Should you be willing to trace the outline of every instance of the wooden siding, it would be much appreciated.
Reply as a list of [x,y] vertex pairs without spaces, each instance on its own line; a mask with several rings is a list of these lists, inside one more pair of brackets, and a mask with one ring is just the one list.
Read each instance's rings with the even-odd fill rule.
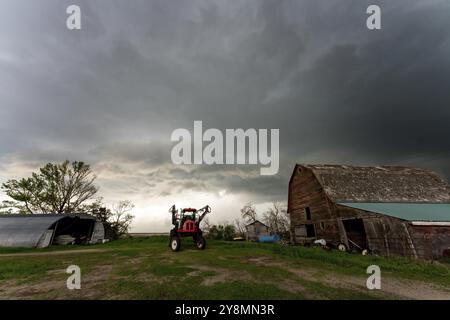
[[450,255],[450,226],[422,226],[410,225],[410,233],[416,249],[418,256],[423,258],[432,259]]
[[411,237],[409,233],[409,222],[396,218],[369,212],[363,210],[341,206],[337,205],[336,208],[337,217],[341,219],[358,218],[362,219],[364,223],[364,227],[366,235],[368,249],[374,254],[385,256],[402,256],[417,257]]
[[[328,241],[334,241],[339,238],[339,229],[335,217],[330,209],[330,204],[320,184],[311,170],[305,169],[297,168],[290,182],[288,207],[291,223],[291,240],[293,243],[302,244],[306,242],[308,237],[305,237],[306,228],[305,225],[309,224],[314,226],[315,234],[315,238],[322,238]],[[306,220],[305,208],[309,207],[311,216],[311,220]]]
[[269,227],[262,223],[258,221],[246,226],[246,239],[249,241],[256,241],[258,240],[258,236],[266,236],[270,235],[270,232]]

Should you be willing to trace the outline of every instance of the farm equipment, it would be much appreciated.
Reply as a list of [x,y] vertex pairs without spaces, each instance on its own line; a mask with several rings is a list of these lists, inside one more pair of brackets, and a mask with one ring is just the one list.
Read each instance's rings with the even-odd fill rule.
[[369,254],[369,250],[362,247],[355,242],[350,239],[347,239],[349,244],[349,247],[348,247],[343,243],[339,243],[337,247],[337,249],[343,252],[359,252],[363,255],[367,255]]
[[174,204],[169,210],[172,215],[172,223],[174,226],[170,231],[170,240],[169,247],[174,251],[179,251],[181,244],[181,237],[192,237],[195,244],[198,249],[203,250],[206,246],[206,242],[204,237],[200,228],[200,223],[206,215],[211,212],[211,208],[207,205],[200,209],[189,208],[185,208],[177,210]]

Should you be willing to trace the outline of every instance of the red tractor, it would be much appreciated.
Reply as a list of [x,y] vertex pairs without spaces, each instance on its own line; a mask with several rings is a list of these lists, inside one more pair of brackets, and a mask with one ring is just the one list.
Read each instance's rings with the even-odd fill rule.
[[202,230],[200,228],[200,223],[207,214],[212,211],[208,205],[200,209],[189,208],[185,208],[177,210],[174,204],[169,210],[170,213],[172,213],[172,223],[174,226],[174,228],[170,230],[170,240],[169,247],[174,251],[179,251],[181,244],[181,237],[192,237],[197,248],[201,250],[205,249],[206,242],[202,234]]

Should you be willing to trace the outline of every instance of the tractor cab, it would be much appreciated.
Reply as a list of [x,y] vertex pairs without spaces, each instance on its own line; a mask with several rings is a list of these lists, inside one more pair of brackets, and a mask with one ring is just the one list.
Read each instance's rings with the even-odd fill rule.
[[191,222],[196,220],[196,214],[197,210],[192,208],[184,208],[182,209],[181,210],[181,215],[180,219],[181,223],[181,226],[184,226],[186,222]]

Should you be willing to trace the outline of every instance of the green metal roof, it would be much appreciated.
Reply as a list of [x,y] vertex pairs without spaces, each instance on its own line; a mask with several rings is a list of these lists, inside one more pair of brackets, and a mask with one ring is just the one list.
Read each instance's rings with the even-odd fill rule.
[[338,204],[354,208],[382,214],[410,221],[434,221],[445,222],[450,221],[450,203],[441,204],[443,203],[436,204],[434,203],[358,203],[340,202]]

